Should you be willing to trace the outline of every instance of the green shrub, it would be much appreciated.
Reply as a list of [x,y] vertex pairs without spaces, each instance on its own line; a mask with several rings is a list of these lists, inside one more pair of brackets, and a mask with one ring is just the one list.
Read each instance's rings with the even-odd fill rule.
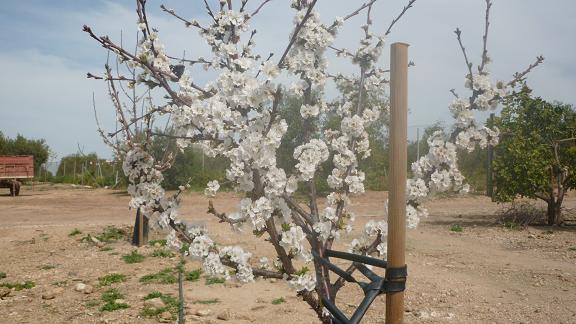
[[140,263],[145,259],[145,256],[140,254],[135,250],[133,250],[130,254],[126,255],[125,254],[122,258],[125,262],[129,264]]
[[185,273],[185,280],[188,281],[198,281],[200,278],[202,271],[201,269],[197,269]]
[[157,273],[151,274],[146,275],[140,278],[139,282],[146,284],[154,283],[163,284],[173,284],[177,282],[177,278],[174,273],[174,270],[170,268],[166,268]]
[[459,224],[455,224],[450,227],[450,231],[455,232],[463,232],[463,228]]
[[276,305],[281,304],[286,302],[284,298],[282,297],[272,300],[272,304]]
[[25,289],[30,289],[34,287],[35,287],[35,283],[31,281],[24,281],[26,282],[18,283],[8,283],[8,282],[0,284],[0,287],[5,287],[10,289],[14,289],[17,291],[19,291]]
[[98,279],[101,286],[108,286],[114,283],[126,282],[126,276],[122,274],[110,274],[99,278]]
[[206,285],[221,284],[225,282],[225,280],[224,278],[214,277],[209,277],[207,278],[205,283]]

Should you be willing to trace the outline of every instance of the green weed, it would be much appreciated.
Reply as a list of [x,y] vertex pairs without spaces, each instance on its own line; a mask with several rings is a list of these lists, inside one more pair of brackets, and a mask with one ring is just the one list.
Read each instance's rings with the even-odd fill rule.
[[111,274],[98,278],[98,279],[101,286],[108,286],[114,283],[126,282],[126,276],[122,274]]
[[153,274],[149,274],[142,277],[138,280],[142,283],[148,284],[152,283],[165,284],[173,284],[177,282],[177,278],[174,274],[174,270],[170,268],[166,268],[157,273]]
[[130,254],[126,255],[125,255],[121,258],[128,264],[141,263],[145,258],[145,256],[140,254],[135,250],[133,250]]

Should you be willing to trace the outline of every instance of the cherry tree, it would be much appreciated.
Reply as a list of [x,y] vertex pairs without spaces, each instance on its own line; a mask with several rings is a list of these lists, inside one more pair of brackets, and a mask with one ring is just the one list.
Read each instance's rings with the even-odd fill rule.
[[[116,71],[107,64],[103,76],[87,75],[107,82],[111,100],[115,108],[119,129],[109,133],[100,130],[101,135],[123,161],[123,170],[129,180],[130,207],[137,209],[157,226],[169,229],[168,241],[171,246],[203,261],[204,272],[248,283],[258,277],[284,279],[324,322],[331,322],[331,316],[322,305],[321,299],[334,300],[345,280],[330,278],[328,266],[319,261],[343,234],[351,232],[354,219],[349,203],[354,196],[364,192],[365,174],[358,167],[358,162],[370,156],[369,136],[366,129],[383,114],[388,114],[388,108],[371,104],[370,98],[388,86],[387,70],[378,62],[392,28],[416,2],[410,0],[383,33],[373,30],[371,13],[375,0],[364,3],[353,12],[324,24],[315,8],[318,0],[292,0],[290,6],[294,13],[293,27],[286,47],[277,61],[272,54],[261,57],[255,49],[255,30],[250,29],[250,22],[265,11],[270,0],[259,1],[250,11],[248,0],[220,0],[217,5],[204,1],[208,21],[188,20],[174,10],[161,5],[162,10],[197,31],[211,52],[210,56],[191,59],[177,58],[169,54],[147,16],[146,0],[136,0],[139,36],[136,52],[132,52],[106,36],[99,36],[87,25],[83,29],[114,56]],[[428,213],[421,205],[431,193],[452,190],[466,191],[468,187],[457,167],[456,149],[497,144],[498,130],[482,127],[474,118],[474,110],[492,110],[527,73],[542,61],[542,57],[510,82],[492,82],[488,69],[490,59],[486,49],[491,1],[486,0],[486,22],[481,61],[475,73],[461,40],[461,31],[455,31],[467,66],[466,85],[471,94],[464,98],[454,92],[455,99],[449,107],[455,120],[453,131],[449,136],[439,131],[429,138],[430,152],[412,165],[414,179],[408,180],[407,214],[409,227],[415,227],[421,217]],[[221,246],[210,237],[207,229],[188,224],[179,217],[179,208],[186,183],[173,195],[162,188],[162,172],[170,167],[174,154],[167,152],[162,160],[155,160],[150,150],[153,136],[168,136],[174,138],[181,149],[194,145],[200,146],[208,156],[226,158],[229,162],[225,179],[242,195],[236,213],[222,213],[210,202],[208,212],[235,231],[248,229],[271,244],[276,254],[276,259],[259,258],[238,246]],[[277,166],[277,151],[289,126],[279,115],[278,106],[285,92],[304,98],[300,113],[303,120],[304,142],[294,149],[293,156],[297,162],[294,169],[286,170]],[[368,221],[359,237],[349,242],[350,252],[385,257],[387,222]],[[336,48],[333,44],[342,26],[352,17],[364,14],[363,35],[354,50]],[[358,71],[352,75],[328,71],[327,51],[332,51],[355,66]],[[331,191],[321,205],[316,185],[320,169],[330,160],[334,168],[325,180]],[[203,85],[196,84],[191,74],[194,65],[200,65],[217,77]],[[334,82],[341,91],[339,100],[327,100],[326,87],[329,82]],[[172,133],[159,133],[154,129],[155,122],[168,120]],[[205,193],[214,197],[221,185],[215,180],[208,183]],[[323,122],[328,115],[337,117],[338,127],[325,129]],[[155,103],[153,91],[161,91],[166,99],[160,104]],[[304,201],[295,197],[297,190],[305,195]],[[356,268],[353,264],[346,271],[352,274]]]

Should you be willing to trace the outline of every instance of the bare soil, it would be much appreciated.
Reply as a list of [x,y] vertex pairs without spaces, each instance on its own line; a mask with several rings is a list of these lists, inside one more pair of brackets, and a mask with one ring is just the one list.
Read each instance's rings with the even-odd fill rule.
[[[176,265],[179,258],[161,258],[150,256],[158,247],[148,246],[134,249],[125,238],[98,246],[93,243],[80,241],[87,234],[97,235],[108,225],[130,231],[135,212],[127,208],[128,196],[120,191],[49,186],[37,186],[34,190],[24,187],[20,197],[10,197],[4,191],[0,192],[0,272],[7,273],[0,283],[35,282],[35,288],[9,291],[7,296],[0,298],[0,323],[151,323],[175,321],[142,316],[143,297],[154,290],[177,296],[177,284],[144,284],[138,281],[141,277]],[[522,229],[508,229],[497,223],[498,216],[504,207],[483,196],[469,196],[437,199],[427,204],[431,215],[415,230],[409,230],[407,240],[408,287],[406,291],[405,323],[576,323],[576,228],[539,226]],[[208,285],[204,276],[197,281],[185,283],[187,322],[274,323],[318,323],[315,314],[281,281],[257,279],[254,283],[243,285],[232,282]],[[272,257],[273,251],[263,238],[255,238],[249,233],[231,233],[228,228],[206,213],[208,200],[200,194],[192,193],[184,198],[182,216],[189,221],[206,225],[213,237],[222,245],[237,244],[253,252],[254,261],[263,256]],[[368,220],[382,218],[385,193],[371,192],[353,199],[357,230]],[[112,286],[122,293],[129,308],[109,312],[99,310],[104,304],[100,296]],[[349,286],[338,295],[339,307],[351,314],[361,299],[359,287]],[[231,193],[223,193],[213,200],[215,207],[222,212],[234,211],[240,198]],[[381,323],[384,319],[384,296],[376,300],[363,323]],[[102,287],[97,279],[111,273],[125,274],[127,281]],[[146,257],[142,263],[128,264],[121,257],[135,250]],[[94,293],[85,294],[75,291],[74,286],[80,282],[93,285]],[[569,209],[576,208],[576,193],[571,193],[565,205]],[[199,261],[187,260],[186,270],[201,268]],[[350,242],[357,232],[343,237],[339,249],[346,249],[345,243]],[[451,231],[452,225],[460,225],[462,232]],[[153,232],[151,238],[163,238],[163,233]],[[83,233],[69,236],[75,228]],[[196,316],[197,311],[206,311],[207,315]],[[273,304],[280,297],[285,301]]]

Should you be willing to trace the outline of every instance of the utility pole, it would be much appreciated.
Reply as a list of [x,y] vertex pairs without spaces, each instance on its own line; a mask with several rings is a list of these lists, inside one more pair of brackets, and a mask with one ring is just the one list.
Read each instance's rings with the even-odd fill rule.
[[[407,118],[408,96],[407,88],[408,84],[408,44],[402,43],[394,43],[391,47],[390,101],[391,105],[390,120],[390,155],[389,198],[388,229],[388,239],[387,243],[388,251],[387,277],[390,269],[397,269],[405,267],[405,243],[406,221],[406,195],[407,163]],[[404,291],[386,294],[386,324],[402,324],[404,316]],[[386,278],[391,281],[401,281],[397,278]]]

